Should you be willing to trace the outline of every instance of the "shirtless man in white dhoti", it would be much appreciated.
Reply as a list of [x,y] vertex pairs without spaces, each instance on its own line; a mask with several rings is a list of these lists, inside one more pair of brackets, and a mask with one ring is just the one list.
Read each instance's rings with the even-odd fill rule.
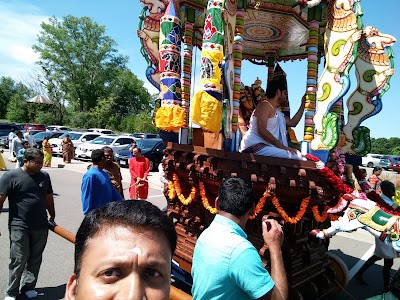
[[274,80],[268,83],[266,93],[267,99],[258,104],[251,117],[249,127],[241,142],[240,148],[240,152],[245,153],[253,153],[259,155],[283,158],[302,159],[301,153],[296,149],[288,147],[288,143],[286,133],[286,127],[295,127],[299,122],[303,114],[305,105],[305,96],[303,96],[301,106],[295,115],[290,119],[277,109],[278,106],[287,100],[288,94],[286,85],[280,81]]

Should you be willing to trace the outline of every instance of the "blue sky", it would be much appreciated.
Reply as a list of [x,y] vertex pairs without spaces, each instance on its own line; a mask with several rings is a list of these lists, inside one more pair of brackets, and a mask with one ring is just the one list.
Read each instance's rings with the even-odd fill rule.
[[[129,56],[128,66],[136,76],[143,80],[150,93],[155,93],[156,91],[147,80],[145,76],[146,62],[140,53],[139,40],[136,34],[139,21],[138,17],[142,7],[139,0],[117,0],[113,1],[77,0],[60,1],[52,0],[17,1],[13,0],[0,0],[0,76],[10,76],[19,81],[28,80],[35,68],[34,62],[38,57],[31,49],[40,30],[40,23],[52,16],[59,18],[69,14],[79,17],[88,16],[101,25],[106,26],[106,34],[112,37],[118,44],[117,48],[121,54]],[[391,89],[383,96],[383,110],[377,115],[361,124],[370,128],[372,137],[400,137],[400,68],[391,80]],[[361,0],[364,13],[364,25],[373,25],[383,32],[400,38],[400,18],[398,13],[400,6],[399,0],[387,0],[381,1]],[[306,77],[306,61],[282,63],[281,65],[288,75],[289,96],[292,112],[296,111],[300,103],[301,96],[304,94]],[[267,69],[245,61],[242,72],[242,81],[248,86],[255,80],[254,73],[266,84]],[[298,139],[302,141],[303,129],[303,122],[301,121],[296,129]],[[400,40],[393,47],[395,55],[400,58]],[[198,80],[199,67],[196,66],[196,77]],[[395,69],[399,64],[398,59],[395,63]],[[352,88],[357,83],[353,80]],[[200,56],[200,50],[195,53]]]

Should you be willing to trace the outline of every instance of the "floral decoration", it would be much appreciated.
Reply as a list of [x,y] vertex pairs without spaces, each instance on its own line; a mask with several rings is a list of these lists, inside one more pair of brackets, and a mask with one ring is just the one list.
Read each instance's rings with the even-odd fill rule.
[[259,201],[256,206],[253,214],[248,218],[252,219],[256,219],[255,218],[262,210],[265,204],[266,199],[270,196],[269,189],[268,187],[267,187],[262,196],[259,200]]
[[187,198],[182,194],[182,192],[178,175],[175,172],[173,175],[173,183],[175,192],[182,204],[187,205],[189,205],[195,198],[197,189],[193,186],[189,195]]
[[307,197],[303,199],[300,205],[300,208],[295,217],[289,217],[282,207],[281,207],[278,199],[275,195],[272,200],[272,202],[278,212],[284,220],[284,221],[288,223],[295,224],[299,221],[301,220],[305,213],[309,203],[311,196]]
[[168,197],[171,201],[172,200],[175,198],[176,194],[175,188],[174,187],[174,183],[171,181],[169,181],[168,184]]
[[218,213],[218,209],[215,208],[210,205],[208,200],[206,196],[206,191],[204,185],[204,183],[200,181],[199,184],[200,193],[202,201],[204,208],[206,208],[210,213],[214,214]]

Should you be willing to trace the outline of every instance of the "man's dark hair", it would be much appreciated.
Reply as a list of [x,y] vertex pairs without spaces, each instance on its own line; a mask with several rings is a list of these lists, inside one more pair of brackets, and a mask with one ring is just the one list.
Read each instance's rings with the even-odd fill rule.
[[400,299],[400,269],[398,270],[397,270],[391,279],[389,285],[389,289],[394,295],[397,299]]
[[95,149],[94,151],[93,149],[91,156],[92,162],[94,165],[98,165],[98,164],[104,157],[104,150],[102,149]]
[[43,158],[44,156],[43,152],[39,149],[35,148],[29,148],[25,150],[24,157],[27,161],[34,161],[38,158]]
[[157,207],[149,202],[145,201],[127,200],[129,201],[117,201],[109,203],[106,205],[92,210],[86,215],[79,228],[76,236],[75,249],[75,261],[74,272],[78,278],[82,262],[82,258],[91,238],[101,231],[102,228],[108,226],[125,226],[133,228],[137,228],[142,230],[153,229],[161,231],[165,236],[169,244],[172,257],[175,250],[177,241],[177,236],[174,225],[170,218]]
[[251,183],[240,178],[229,178],[223,181],[218,193],[218,197],[221,210],[239,217],[244,215],[256,202]]
[[395,195],[395,185],[391,182],[387,180],[385,180],[380,183],[380,187],[383,194],[388,197],[391,198]]
[[383,170],[382,167],[378,166],[376,166],[375,168],[374,166],[373,173],[374,173],[378,171],[382,171]]
[[109,152],[113,152],[113,149],[112,148],[108,146],[104,146],[102,149],[105,153],[106,151]]
[[277,90],[280,90],[281,92],[287,90],[287,85],[282,82],[279,80],[272,80],[267,84],[267,88],[265,93],[267,98],[269,98],[270,99],[275,97],[276,95]]
[[22,141],[21,145],[23,145],[28,144],[28,141],[24,141],[26,140]]
[[137,152],[142,153],[142,152],[141,148],[137,147],[136,146]]

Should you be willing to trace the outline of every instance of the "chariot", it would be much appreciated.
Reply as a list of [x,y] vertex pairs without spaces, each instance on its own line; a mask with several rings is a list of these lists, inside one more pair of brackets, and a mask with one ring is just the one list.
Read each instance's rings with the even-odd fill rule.
[[[391,45],[395,42],[395,38],[363,23],[361,4],[359,0],[249,0],[140,0],[144,6],[140,18],[138,33],[142,46],[141,51],[148,63],[146,77],[160,92],[160,104],[155,114],[155,123],[167,145],[164,170],[169,183],[165,193],[168,203],[168,214],[175,222],[178,235],[178,243],[174,258],[177,265],[174,275],[189,286],[192,257],[197,237],[211,222],[216,212],[214,204],[220,183],[226,177],[237,176],[251,181],[258,201],[255,214],[245,228],[248,238],[257,248],[267,269],[269,268],[269,254],[263,243],[261,232],[261,217],[266,214],[285,221],[284,229],[285,239],[282,249],[290,290],[290,299],[316,299],[328,293],[338,293],[348,282],[346,266],[337,258],[328,254],[326,243],[311,236],[310,231],[327,228],[341,213],[329,213],[328,208],[336,205],[346,191],[336,179],[344,179],[347,171],[343,156],[356,168],[360,163],[360,157],[370,151],[369,129],[359,125],[366,119],[378,113],[382,108],[381,99],[390,87],[390,79],[394,72]],[[308,62],[303,76],[306,95],[304,134],[300,144],[290,131],[290,142],[297,145],[304,154],[309,154],[309,161],[276,158],[238,152],[238,142],[245,131],[249,116],[257,103],[265,97],[260,79],[248,86],[241,80],[241,73],[252,71],[241,69],[243,59],[268,69],[266,82],[285,75],[278,63],[302,59]],[[194,48],[201,49],[199,87],[195,81],[196,61]],[[317,165],[322,162],[337,166],[335,174]],[[354,67],[357,82],[352,89],[350,71]],[[290,114],[289,102],[281,107],[283,113]],[[348,115],[343,117],[345,99]],[[323,67],[318,67],[323,60]]]

